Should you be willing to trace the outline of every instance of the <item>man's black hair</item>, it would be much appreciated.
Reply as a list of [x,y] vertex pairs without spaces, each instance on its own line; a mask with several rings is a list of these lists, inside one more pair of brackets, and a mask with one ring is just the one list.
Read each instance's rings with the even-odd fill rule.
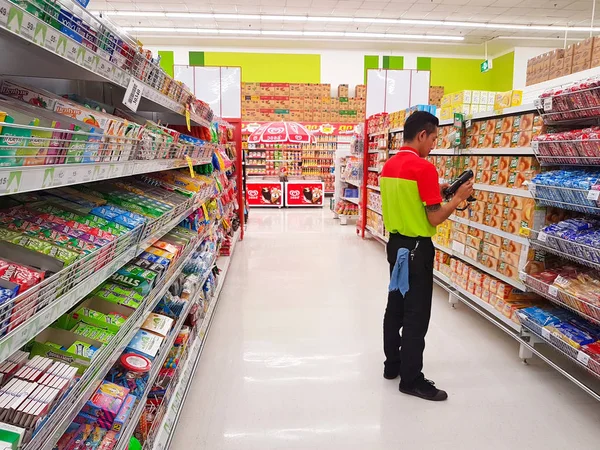
[[428,135],[434,132],[439,124],[439,119],[428,112],[422,111],[418,111],[411,114],[405,122],[403,136],[404,141],[412,141],[421,131],[426,130]]

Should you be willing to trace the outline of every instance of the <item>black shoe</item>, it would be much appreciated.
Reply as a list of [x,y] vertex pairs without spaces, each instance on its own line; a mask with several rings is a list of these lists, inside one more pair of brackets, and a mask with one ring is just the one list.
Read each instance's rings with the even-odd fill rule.
[[399,377],[399,371],[397,370],[388,369],[384,369],[383,375],[385,379],[389,380],[393,380]]
[[449,397],[445,391],[437,389],[434,382],[430,380],[424,379],[411,386],[407,386],[400,382],[399,390],[406,394],[415,396],[424,399],[432,401],[444,401]]

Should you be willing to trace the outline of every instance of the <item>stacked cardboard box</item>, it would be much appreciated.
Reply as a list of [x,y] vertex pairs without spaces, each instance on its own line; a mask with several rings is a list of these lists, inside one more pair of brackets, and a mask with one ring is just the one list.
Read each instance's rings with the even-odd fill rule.
[[429,104],[437,106],[439,109],[441,106],[441,102],[442,98],[444,95],[444,87],[442,86],[431,86],[429,92]]
[[[357,95],[354,99],[347,96],[331,97],[331,84],[299,84],[277,83],[242,83],[242,117],[244,121],[275,121],[322,122],[345,123],[359,123],[365,121],[365,98],[366,90],[364,86],[356,86]],[[348,85],[339,85],[338,93],[348,93]]]
[[526,83],[527,86],[539,83],[600,66],[600,37],[593,37],[570,45],[565,49],[557,49],[529,59],[527,64]]
[[445,120],[452,119],[454,113],[459,113],[467,115],[493,110],[496,92],[473,90],[464,90],[442,96],[441,105],[440,119]]

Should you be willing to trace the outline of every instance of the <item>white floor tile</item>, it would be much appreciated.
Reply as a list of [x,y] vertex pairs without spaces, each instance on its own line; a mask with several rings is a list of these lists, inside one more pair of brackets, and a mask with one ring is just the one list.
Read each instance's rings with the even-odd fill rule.
[[382,245],[356,237],[354,226],[341,227],[328,210],[252,210],[245,241],[239,242],[206,345],[171,448],[194,450],[301,450],[457,449],[466,450],[523,448],[544,450],[561,448],[598,449],[600,413],[598,403],[537,359],[525,366],[518,358],[518,344],[467,307],[449,308],[444,291],[437,288],[425,355],[425,374],[450,394],[447,403],[432,403],[400,394],[397,382],[382,379],[382,316],[385,308],[388,270]]

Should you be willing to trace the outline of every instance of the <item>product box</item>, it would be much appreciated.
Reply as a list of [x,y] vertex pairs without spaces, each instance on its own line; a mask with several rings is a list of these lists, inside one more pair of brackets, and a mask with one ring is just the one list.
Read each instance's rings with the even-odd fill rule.
[[4,450],[17,450],[21,448],[21,444],[27,430],[10,424],[4,423],[0,423],[0,448]]
[[168,317],[158,314],[154,313],[150,313],[145,321],[141,327],[142,329],[158,335],[164,337],[166,337],[173,325],[174,320]]
[[[81,322],[96,327],[108,330],[113,333],[117,333],[124,322],[131,313],[131,309],[124,306],[108,302],[96,297],[92,297],[85,300],[77,306],[75,310],[62,316],[57,320],[56,325],[60,328],[67,330],[71,330]],[[119,316],[124,320],[115,321],[111,319],[113,313]]]
[[461,106],[461,108],[465,105],[470,105],[472,102],[472,91],[470,90],[464,90],[451,94],[452,96],[451,103],[453,107],[459,105]]
[[117,438],[123,429],[127,424],[129,418],[134,408],[137,399],[134,395],[128,394],[124,400],[112,424],[111,430],[117,433]]
[[25,85],[14,83],[7,80],[3,80],[0,92],[2,94],[33,105],[53,111],[56,103],[56,99],[50,96],[48,96],[41,90],[36,90]]
[[153,333],[143,330],[139,330],[130,342],[128,346],[128,350],[145,356],[153,360],[157,355],[164,338]]
[[81,411],[84,413],[98,418],[98,423],[101,427],[110,429],[123,403],[126,399],[129,393],[129,389],[116,384],[104,381],[90,399],[86,402]]
[[93,356],[89,358],[89,352],[81,353],[77,353],[69,352],[62,349],[70,349],[78,342],[86,344],[90,349],[100,349],[104,343],[99,341],[87,338],[65,330],[54,328],[47,328],[34,338],[30,355],[33,356],[39,355],[47,358],[66,363],[78,369],[77,373],[81,376],[89,366]]

